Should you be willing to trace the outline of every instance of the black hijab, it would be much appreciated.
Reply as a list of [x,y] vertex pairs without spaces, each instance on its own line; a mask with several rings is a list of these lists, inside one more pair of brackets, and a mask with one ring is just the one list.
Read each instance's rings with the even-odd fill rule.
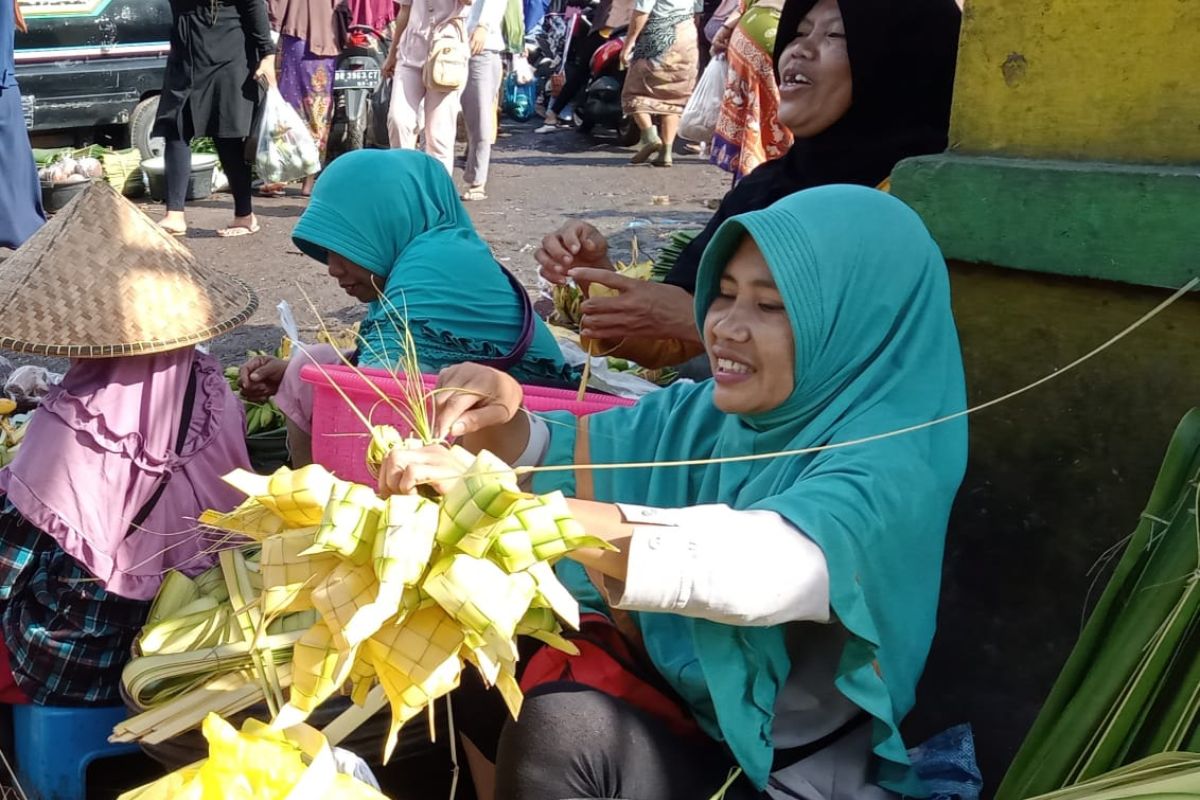
[[[782,158],[761,165],[727,194],[707,227],[681,254],[665,281],[693,292],[701,254],[722,222],[738,214],[761,209],[792,193],[816,186],[839,183],[877,186],[889,176],[897,162],[908,157],[946,150],[961,13],[955,0],[838,0],[844,24],[853,83],[851,106],[845,116],[828,129],[811,138],[798,140]],[[776,64],[817,0],[787,0],[781,13],[774,58]]]

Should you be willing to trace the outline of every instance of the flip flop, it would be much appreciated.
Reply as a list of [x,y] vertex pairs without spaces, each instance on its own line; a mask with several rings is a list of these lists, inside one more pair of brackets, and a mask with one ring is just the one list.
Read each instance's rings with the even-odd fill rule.
[[159,224],[160,229],[172,236],[178,238],[186,237],[187,233],[187,228],[182,229],[178,229]]
[[460,199],[467,202],[472,201],[487,200],[487,195],[484,186],[472,186],[474,187],[469,187],[460,195]]
[[221,238],[235,238],[255,234],[260,231],[261,227],[259,223],[255,222],[252,227],[238,226],[232,226],[216,231],[216,235]]

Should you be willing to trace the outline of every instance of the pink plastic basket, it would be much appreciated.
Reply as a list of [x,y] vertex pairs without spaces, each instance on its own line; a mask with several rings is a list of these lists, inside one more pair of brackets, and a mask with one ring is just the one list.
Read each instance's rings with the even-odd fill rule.
[[[360,412],[376,425],[395,425],[404,432],[406,427],[400,415],[392,406],[404,402],[403,384],[386,371],[375,369],[355,369],[342,365],[308,366],[301,370],[301,379],[312,385],[314,392],[312,437],[312,459],[343,479],[373,485],[374,481],[366,467],[366,453],[369,437],[357,415],[350,410],[338,389],[351,399]],[[588,392],[582,401],[577,400],[577,392],[532,386],[525,386],[525,408],[538,412],[564,410],[580,416],[615,407],[633,405],[633,400]],[[422,375],[423,383],[430,388],[436,385],[437,375]],[[375,384],[393,403],[384,402],[370,384]]]

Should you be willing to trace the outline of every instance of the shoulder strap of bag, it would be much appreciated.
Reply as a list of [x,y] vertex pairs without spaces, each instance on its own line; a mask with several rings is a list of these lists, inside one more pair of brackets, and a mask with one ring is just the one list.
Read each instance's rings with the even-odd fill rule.
[[[580,465],[590,464],[589,418],[585,415],[577,418],[576,427],[576,437],[574,453],[575,464]],[[594,500],[594,484],[593,471],[589,469],[575,469],[576,484],[575,499]]]
[[532,343],[536,329],[536,313],[528,293],[521,282],[510,272],[497,262],[498,268],[502,271],[512,286],[522,307],[522,314],[521,331],[516,342],[511,350],[503,356],[497,358],[479,362],[486,366],[503,371],[508,371],[523,359]]
[[[174,450],[176,454],[181,452],[185,443],[193,414],[193,410],[197,388],[197,379],[194,365],[191,365],[188,382],[183,401],[180,424]],[[140,528],[154,508],[164,492],[168,482],[167,476],[164,475],[154,493],[131,522],[130,532]]]

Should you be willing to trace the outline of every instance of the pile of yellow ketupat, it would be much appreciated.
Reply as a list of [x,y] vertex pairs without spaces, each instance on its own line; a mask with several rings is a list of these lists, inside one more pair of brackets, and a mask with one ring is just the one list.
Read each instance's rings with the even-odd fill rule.
[[[265,697],[274,713],[271,730],[292,730],[329,697],[347,690],[360,707],[381,689],[392,709],[384,760],[391,756],[401,726],[457,686],[466,661],[474,664],[487,684],[497,687],[515,717],[523,699],[515,675],[517,634],[527,634],[568,652],[577,652],[561,635],[560,622],[578,627],[578,605],[553,572],[552,563],[576,548],[610,548],[605,542],[585,534],[559,493],[538,496],[521,491],[513,469],[486,451],[476,456],[458,447],[450,448],[463,473],[441,496],[399,495],[382,500],[370,487],[342,481],[317,464],[264,476],[238,470],[225,478],[249,498],[231,513],[204,513],[201,523],[243,543],[222,552],[218,591],[201,590],[199,600],[171,604],[178,616],[151,613],[153,623],[143,631],[143,657],[131,660],[124,677],[132,698],[159,697],[164,704],[118,726],[115,738],[140,739],[176,709],[188,708],[193,727],[208,709],[228,713]],[[238,704],[222,703],[221,682],[249,675],[262,686]],[[245,758],[250,748],[215,750],[211,759]],[[211,743],[223,722],[213,715],[203,722]],[[245,736],[264,738],[263,726],[255,724]],[[287,703],[270,703],[287,687]],[[187,653],[171,652],[171,642],[181,642]]]

